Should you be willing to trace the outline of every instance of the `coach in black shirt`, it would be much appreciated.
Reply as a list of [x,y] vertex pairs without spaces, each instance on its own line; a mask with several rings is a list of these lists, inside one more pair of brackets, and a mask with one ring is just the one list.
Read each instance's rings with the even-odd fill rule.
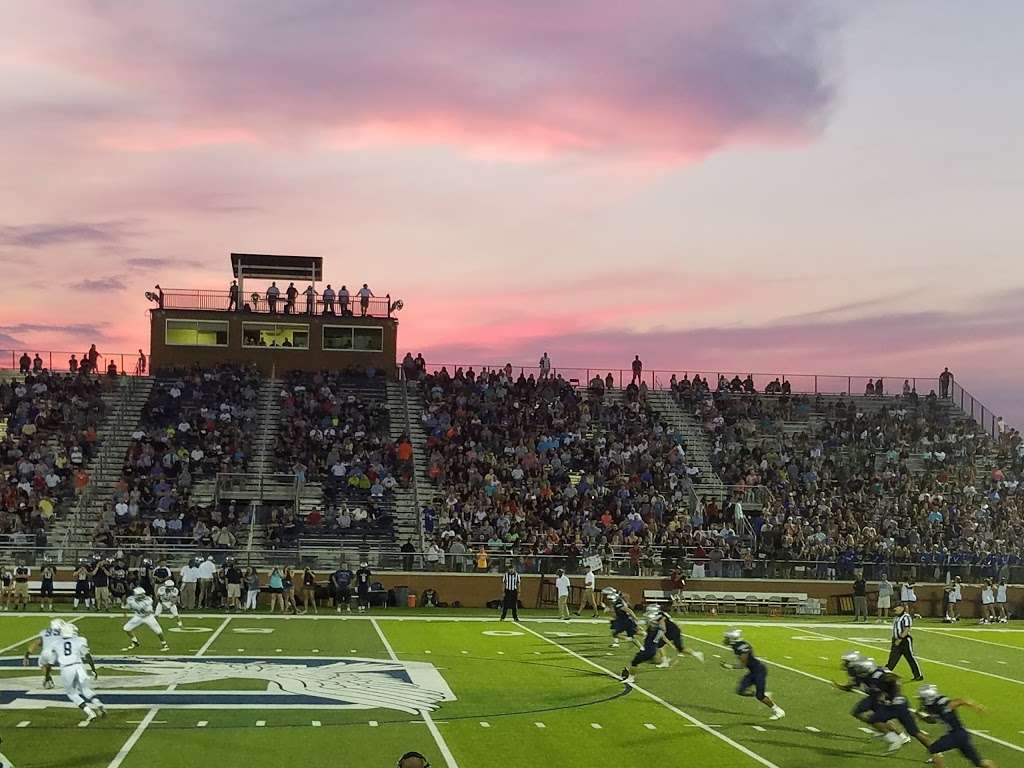
[[521,577],[515,570],[514,565],[509,565],[506,574],[502,577],[504,590],[504,595],[501,620],[505,620],[508,611],[511,609],[514,622],[519,620],[517,608],[518,604],[518,594]]
[[866,582],[861,571],[855,571],[855,580],[853,583],[853,600],[855,612],[855,623],[862,618],[864,622],[868,622],[867,605],[867,587]]

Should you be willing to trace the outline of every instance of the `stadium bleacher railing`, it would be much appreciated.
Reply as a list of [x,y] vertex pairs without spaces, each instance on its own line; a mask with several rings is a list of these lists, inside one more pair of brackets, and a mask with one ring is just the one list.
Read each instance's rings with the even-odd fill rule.
[[[860,397],[864,396],[868,383],[883,382],[883,396],[896,397],[901,395],[905,380],[922,399],[933,391],[938,395],[941,389],[938,377],[831,374],[811,374],[776,372],[746,372],[731,370],[710,371],[687,369],[653,369],[643,371],[638,380],[654,390],[668,390],[673,376],[680,380],[698,375],[707,380],[713,392],[721,375],[729,382],[737,376],[741,379],[752,376],[757,393],[763,393],[767,385],[777,379],[781,382],[789,382],[793,394]],[[945,399],[951,402],[978,423],[991,438],[999,439],[998,415],[954,380]],[[637,380],[631,369],[567,367],[551,367],[550,376],[559,376],[575,385],[586,387],[595,376],[604,380],[611,373],[616,387],[620,389]],[[426,364],[427,373],[437,373],[444,367],[452,376],[458,368],[477,372],[501,370],[506,365],[489,365],[446,363]],[[539,376],[541,369],[537,366],[512,365],[513,375]]]
[[[69,359],[73,353],[80,361],[81,350],[77,352],[24,348],[20,349],[0,349],[0,370],[20,371],[19,360],[22,354],[26,353],[31,357],[37,354],[41,357],[46,370],[59,373],[69,371]],[[146,374],[139,370],[139,357],[138,353],[105,352],[99,354],[97,375],[105,375],[108,365],[112,360],[117,366],[118,373],[133,376]]]
[[[230,292],[221,290],[191,289],[172,288],[163,290],[163,301],[160,307],[164,309],[202,310],[209,311],[236,311],[228,309],[230,304]],[[294,311],[285,312],[286,301],[285,287],[281,287],[281,294],[277,301],[277,311],[273,314],[323,315],[325,307],[322,297],[317,296],[311,308],[302,290],[296,298]],[[390,295],[370,297],[367,307],[366,316],[379,317],[392,317],[394,308]],[[252,313],[269,314],[270,308],[265,293],[248,292],[241,300],[243,307],[247,305]],[[362,312],[359,296],[353,291],[344,316],[360,316]],[[334,314],[341,316],[342,310],[337,299],[333,302]]]

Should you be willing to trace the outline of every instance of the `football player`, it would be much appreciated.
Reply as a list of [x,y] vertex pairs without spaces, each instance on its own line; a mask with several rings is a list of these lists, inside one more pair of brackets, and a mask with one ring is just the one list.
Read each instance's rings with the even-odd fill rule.
[[161,650],[166,652],[169,648],[161,628],[154,614],[153,601],[141,587],[136,587],[131,595],[127,600],[127,607],[134,615],[124,624],[123,628],[130,638],[130,645],[122,650],[129,651],[138,647],[140,643],[132,630],[143,624],[148,627],[157,635],[161,642]]
[[62,621],[59,643],[51,646],[42,659],[46,673],[54,666],[59,667],[61,680],[68,698],[85,713],[87,721],[91,721],[106,714],[104,706],[92,690],[89,676],[84,668],[85,663],[89,665],[94,679],[98,676],[94,662],[86,639],[78,635],[77,626]]
[[44,630],[29,644],[22,661],[22,666],[29,666],[32,653],[39,653],[38,666],[44,670],[44,680],[43,687],[49,689],[55,687],[52,678],[44,664],[44,658],[50,649],[59,643],[62,629],[65,622],[59,619],[53,619],[50,623],[48,628]]
[[[680,628],[663,609],[660,605],[654,605],[648,608],[648,613],[659,625],[664,633],[666,640],[673,645],[677,652],[677,656],[687,654],[704,663],[704,654],[700,651],[692,650],[684,646],[683,636]],[[672,663],[666,653],[659,666],[663,668],[669,667]]]
[[155,616],[159,617],[163,611],[167,611],[176,620],[178,628],[182,627],[182,622],[178,611],[179,591],[173,580],[167,579],[164,583],[157,588],[157,600],[155,610]]
[[722,661],[722,666],[727,669],[745,669],[745,674],[736,688],[736,693],[742,696],[750,696],[750,688],[754,687],[754,696],[772,711],[771,720],[778,720],[785,717],[785,711],[775,703],[770,693],[766,691],[767,668],[756,656],[750,644],[744,640],[740,629],[731,629],[724,634],[724,644],[731,648],[738,660],[738,665],[733,665]]
[[882,693],[879,684],[884,671],[875,664],[874,660],[865,657],[857,651],[849,651],[842,656],[841,663],[849,678],[847,683],[835,683],[836,687],[845,691],[857,691],[865,694],[851,712],[852,716],[865,723],[870,723],[878,733],[874,736],[884,738],[889,745],[889,750],[894,751],[910,741],[909,736],[900,733],[887,722],[871,722],[871,717],[880,705]]
[[933,755],[932,762],[938,768],[943,768],[944,762],[941,753],[955,749],[959,750],[965,758],[978,768],[996,768],[992,760],[982,759],[973,745],[970,734],[963,725],[957,712],[958,708],[965,707],[984,712],[985,708],[968,699],[951,699],[941,694],[935,685],[925,685],[920,687],[918,693],[921,705],[918,715],[928,723],[940,721],[948,727],[947,733],[932,743],[927,749]]
[[607,587],[602,591],[606,604],[610,605],[614,615],[610,625],[612,636],[611,647],[619,647],[619,635],[624,634],[640,649],[642,645],[637,637],[637,622],[636,617],[626,600],[623,594],[611,587]]
[[635,680],[634,672],[639,665],[645,662],[653,662],[660,664],[663,654],[661,649],[666,643],[665,631],[657,618],[657,614],[652,610],[648,610],[645,614],[646,631],[642,648],[635,654],[628,667],[624,667],[620,675],[621,681],[631,685]]
[[[902,694],[899,676],[886,669],[881,669],[882,674],[877,677],[878,701],[873,713],[867,721],[871,725],[896,720],[904,727],[907,736],[917,739],[927,750],[931,745],[926,733],[921,730],[910,710],[907,700]],[[872,659],[868,659],[861,663],[864,672],[873,671],[878,668]],[[905,741],[901,739],[897,745],[890,740],[889,752],[899,749]]]

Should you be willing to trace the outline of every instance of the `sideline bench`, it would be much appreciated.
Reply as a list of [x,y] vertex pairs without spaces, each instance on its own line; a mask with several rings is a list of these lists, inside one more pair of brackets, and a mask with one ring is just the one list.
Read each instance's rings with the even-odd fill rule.
[[693,591],[644,590],[643,595],[645,603],[655,603],[683,613],[693,610],[705,611],[713,607],[717,612],[750,613],[760,614],[762,607],[768,611],[777,610],[781,613],[820,613],[820,603],[816,600],[810,601],[806,593],[789,593],[744,591],[738,592],[714,591]]

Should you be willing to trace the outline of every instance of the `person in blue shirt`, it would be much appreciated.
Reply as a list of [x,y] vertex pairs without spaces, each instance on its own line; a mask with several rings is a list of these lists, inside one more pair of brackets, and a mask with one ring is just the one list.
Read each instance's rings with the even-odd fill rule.
[[637,637],[637,623],[635,615],[629,606],[625,596],[613,588],[607,587],[601,592],[614,614],[610,624],[612,639],[611,647],[619,647],[619,635],[625,634],[638,648],[642,647]]
[[962,723],[957,711],[961,707],[967,707],[983,713],[985,708],[968,699],[951,699],[941,694],[935,685],[923,685],[918,690],[921,705],[917,715],[928,723],[941,722],[948,728],[947,733],[932,743],[927,749],[933,755],[932,762],[937,768],[943,768],[944,764],[942,753],[956,749],[976,768],[996,768],[992,760],[982,759],[973,745],[970,734]]
[[754,688],[754,696],[773,711],[770,720],[778,720],[785,717],[785,711],[777,705],[766,689],[767,668],[756,656],[750,644],[744,640],[741,629],[731,629],[724,634],[724,644],[731,648],[738,660],[738,665],[733,665],[722,661],[722,666],[727,669],[745,669],[745,674],[737,686],[736,693],[742,696],[751,696],[750,689]]
[[332,573],[330,579],[334,594],[334,600],[336,607],[336,612],[340,613],[344,604],[346,611],[351,612],[351,585],[354,575],[350,568],[344,563],[341,563],[336,571]]

